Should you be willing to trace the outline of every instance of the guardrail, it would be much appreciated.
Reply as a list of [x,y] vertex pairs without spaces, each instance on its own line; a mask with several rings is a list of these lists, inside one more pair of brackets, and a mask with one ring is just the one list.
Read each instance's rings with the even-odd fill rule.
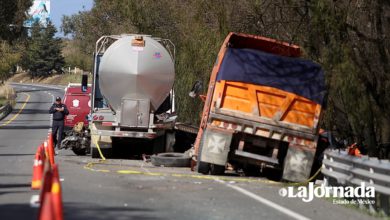
[[7,104],[1,107],[0,108],[0,120],[1,120],[7,116],[12,110],[12,105],[9,103],[7,103]]
[[380,159],[366,156],[358,157],[348,155],[346,151],[332,150],[326,150],[324,156],[322,170],[325,182],[330,185],[355,186],[359,186],[363,181],[366,186],[374,186],[376,195],[374,204],[368,204],[368,206],[363,205],[359,205],[360,208],[369,208],[370,212],[381,213],[388,216],[390,215],[390,160],[378,160]]

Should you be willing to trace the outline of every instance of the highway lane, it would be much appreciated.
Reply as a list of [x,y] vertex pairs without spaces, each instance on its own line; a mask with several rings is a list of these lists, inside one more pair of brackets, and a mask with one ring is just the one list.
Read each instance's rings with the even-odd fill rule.
[[[37,192],[30,191],[30,186],[32,167],[32,163],[36,148],[43,140],[47,134],[50,127],[47,108],[51,104],[52,96],[45,92],[53,91],[36,87],[22,86],[16,87],[18,93],[16,105],[12,113],[0,122],[0,219],[30,219],[36,215],[36,209],[31,209],[29,203],[30,197]],[[28,103],[24,104],[28,98]],[[60,94],[60,90],[56,93]],[[23,110],[20,109],[24,106]]]
[[[82,157],[76,156],[70,151],[61,151],[56,160],[59,166],[63,189],[64,211],[65,219],[337,219],[369,219],[372,218],[355,210],[333,204],[329,201],[322,199],[316,199],[310,203],[304,203],[300,199],[292,198],[287,199],[280,196],[278,192],[282,185],[272,183],[263,178],[258,178],[253,182],[230,179],[225,180],[209,178],[190,172],[188,168],[170,168],[154,167],[142,161],[130,160],[109,160],[102,164],[96,164],[91,167],[86,167],[87,163],[99,161],[86,156]],[[18,94],[18,103],[13,113],[0,122],[0,125],[14,118],[10,123],[0,128],[0,219],[34,219],[38,210],[30,207],[29,202],[31,196],[38,193],[30,190],[30,184],[33,158],[36,147],[46,138],[50,123],[50,119],[47,113],[54,96],[63,96],[63,89],[56,89],[38,86],[14,84]],[[29,100],[19,115],[15,117],[24,102],[30,96]]]

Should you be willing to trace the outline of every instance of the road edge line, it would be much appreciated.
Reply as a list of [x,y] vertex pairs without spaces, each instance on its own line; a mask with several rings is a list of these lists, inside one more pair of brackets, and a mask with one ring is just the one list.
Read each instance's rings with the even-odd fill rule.
[[261,203],[279,211],[280,212],[286,215],[295,219],[302,220],[310,220],[310,218],[308,218],[287,208],[286,208],[275,203],[260,196],[253,193],[238,186],[232,185],[216,178],[215,181],[220,183],[241,193]]
[[10,119],[4,123],[0,125],[0,127],[6,126],[7,125],[17,118],[21,112],[22,112],[29,100],[31,96],[29,94],[25,93],[22,93],[28,96],[27,97],[22,106],[16,114]]

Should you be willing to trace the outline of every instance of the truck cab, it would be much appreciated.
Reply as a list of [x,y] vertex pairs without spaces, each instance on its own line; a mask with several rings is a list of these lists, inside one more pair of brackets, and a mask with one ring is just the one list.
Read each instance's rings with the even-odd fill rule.
[[[69,83],[65,90],[65,94],[63,100],[69,111],[69,115],[66,116],[64,124],[65,136],[61,143],[61,147],[66,149],[70,148],[76,155],[86,155],[90,150],[90,134],[88,116],[90,112],[91,102],[91,85],[88,85],[86,80],[84,85],[77,83]],[[82,77],[86,79],[86,74]]]
[[90,111],[91,103],[90,97],[91,93],[91,85],[89,85],[86,91],[82,91],[81,84],[77,83],[69,83],[67,87],[65,88],[64,103],[68,108],[69,112],[65,119],[65,126],[67,129],[71,129],[79,122],[83,122],[84,126],[88,127],[88,121],[87,117]]

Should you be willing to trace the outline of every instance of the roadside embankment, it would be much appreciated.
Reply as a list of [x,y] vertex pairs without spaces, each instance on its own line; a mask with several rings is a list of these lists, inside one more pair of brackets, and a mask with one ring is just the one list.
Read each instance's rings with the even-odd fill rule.
[[14,89],[10,86],[6,84],[2,85],[0,85],[0,120],[1,120],[5,117],[12,111],[12,107],[15,105],[15,101],[16,95]]
[[80,83],[81,81],[81,74],[71,74],[67,73],[63,74],[57,74],[47,77],[41,77],[31,78],[29,74],[27,73],[19,73],[12,76],[12,77],[7,80],[7,82],[24,83],[39,84],[60,85],[67,85],[70,83]]

